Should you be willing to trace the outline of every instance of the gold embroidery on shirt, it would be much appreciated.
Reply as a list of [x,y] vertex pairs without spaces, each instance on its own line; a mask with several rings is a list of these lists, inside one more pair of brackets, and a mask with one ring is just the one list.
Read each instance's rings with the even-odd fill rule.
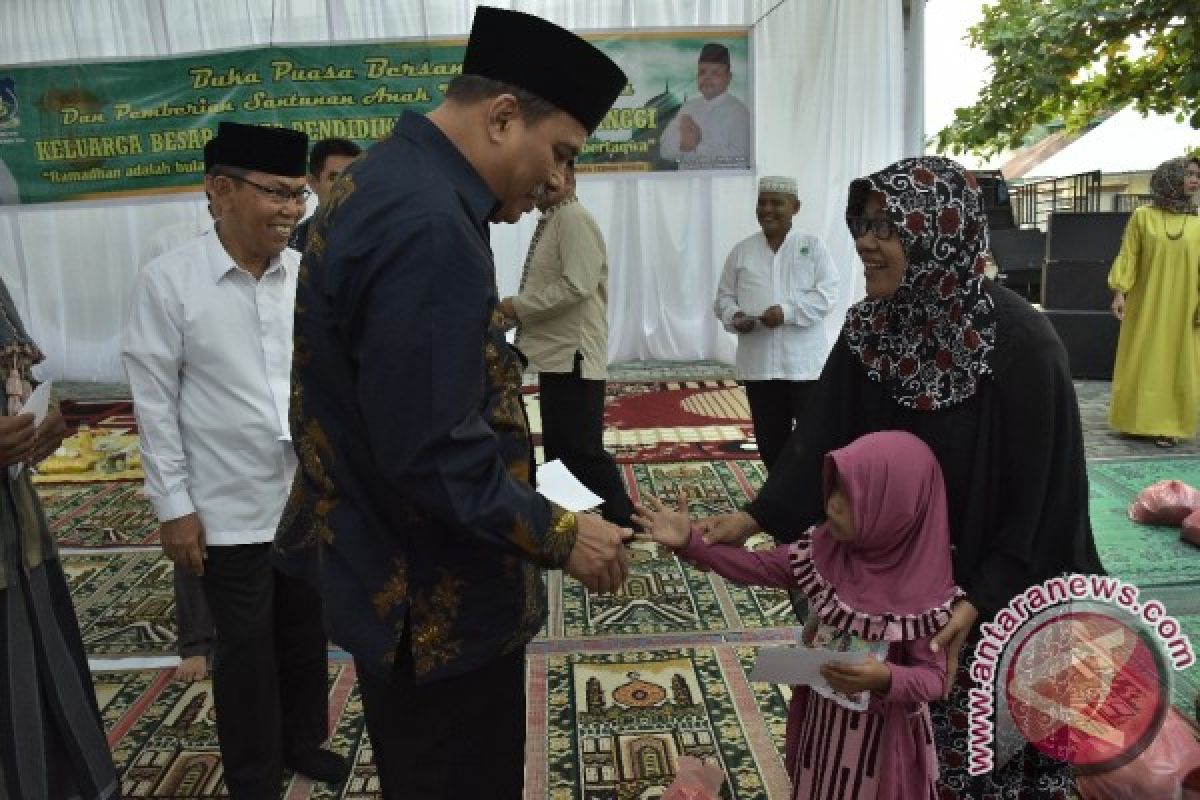
[[377,615],[382,619],[386,618],[395,607],[407,601],[409,588],[406,559],[401,555],[394,558],[392,573],[382,589],[372,595],[371,601]]
[[446,665],[461,654],[462,643],[451,638],[454,625],[460,609],[463,580],[452,576],[446,569],[438,569],[439,578],[431,594],[419,593],[412,600],[412,631],[414,668],[417,675],[424,675]]

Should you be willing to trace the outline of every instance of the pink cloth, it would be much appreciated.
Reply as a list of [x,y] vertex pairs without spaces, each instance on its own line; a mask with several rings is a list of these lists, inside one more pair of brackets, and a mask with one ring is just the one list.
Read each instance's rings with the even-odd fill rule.
[[946,604],[958,592],[953,579],[944,483],[940,467],[932,451],[917,437],[901,430],[870,433],[825,456],[824,495],[829,498],[835,474],[852,507],[858,535],[852,542],[837,542],[822,525],[813,536],[812,557],[815,567],[827,583],[835,587],[841,602],[863,614],[912,615]]
[[846,495],[854,517],[856,536],[849,543],[835,540],[825,524],[808,532],[792,544],[758,552],[725,545],[707,546],[695,529],[681,555],[735,582],[804,590],[822,621],[869,638],[890,641],[886,662],[891,673],[890,690],[863,712],[850,711],[800,686],[795,689],[789,712],[785,760],[793,780],[795,800],[849,797],[882,800],[917,800],[935,797],[937,762],[927,703],[941,696],[947,673],[945,655],[931,652],[929,642],[949,614],[949,604],[963,594],[953,581],[944,482],[935,456],[919,438],[905,432],[888,431],[869,434],[826,456],[825,497],[832,491],[835,476]]
[[[946,675],[945,655],[930,652],[928,637],[891,644],[886,661],[891,672],[891,689],[863,712],[849,711],[802,687],[795,687],[789,710],[784,758],[793,782],[795,800],[853,797],[863,800],[919,800],[932,797],[937,775],[936,751],[933,745],[927,702],[940,698]],[[791,544],[757,552],[729,545],[706,545],[696,529],[680,555],[734,582],[787,589],[798,585],[791,565],[794,548]],[[832,775],[843,775],[843,769],[856,793],[843,793],[827,779]],[[868,746],[882,730],[881,747]],[[845,731],[840,740],[834,732]]]

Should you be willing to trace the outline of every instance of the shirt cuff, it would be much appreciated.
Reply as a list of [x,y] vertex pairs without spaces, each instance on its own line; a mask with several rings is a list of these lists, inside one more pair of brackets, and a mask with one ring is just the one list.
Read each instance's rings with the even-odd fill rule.
[[154,497],[150,498],[156,514],[160,522],[166,522],[195,513],[195,508],[187,491],[180,491],[161,497]]
[[785,324],[794,325],[798,318],[797,306],[792,303],[783,303],[781,306],[783,313],[783,320]]

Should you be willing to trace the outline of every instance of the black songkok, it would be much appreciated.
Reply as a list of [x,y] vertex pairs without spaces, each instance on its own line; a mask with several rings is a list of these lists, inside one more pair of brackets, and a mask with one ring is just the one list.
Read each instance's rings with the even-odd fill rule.
[[225,165],[285,177],[305,177],[309,136],[301,132],[289,129],[244,124],[222,121],[218,127],[217,135],[206,143],[204,150],[206,173],[215,165]]
[[530,92],[551,103],[577,120],[590,132],[595,130],[627,83],[626,75],[607,55],[577,35],[543,19],[529,14],[479,5],[476,11],[463,63],[463,75],[474,75],[513,85]]
[[715,63],[722,64],[728,68],[730,65],[730,55],[727,47],[718,43],[708,43],[703,46],[698,59],[698,63]]

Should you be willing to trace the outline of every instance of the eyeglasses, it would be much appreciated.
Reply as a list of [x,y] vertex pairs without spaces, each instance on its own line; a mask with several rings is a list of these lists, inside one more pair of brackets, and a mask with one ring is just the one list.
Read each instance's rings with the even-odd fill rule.
[[895,225],[891,220],[884,218],[868,218],[852,216],[847,216],[846,221],[853,238],[858,239],[870,232],[879,240],[889,240],[896,229]]
[[227,177],[249,185],[266,195],[274,202],[281,206],[285,205],[290,201],[304,206],[313,193],[307,186],[295,191],[291,191],[265,186],[241,176],[226,173]]

